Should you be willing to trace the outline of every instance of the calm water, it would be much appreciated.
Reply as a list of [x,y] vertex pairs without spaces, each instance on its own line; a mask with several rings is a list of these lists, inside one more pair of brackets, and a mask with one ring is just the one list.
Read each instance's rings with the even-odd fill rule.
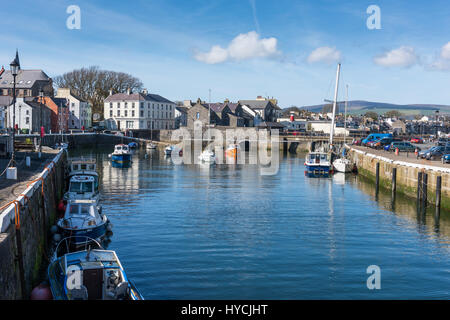
[[[198,165],[177,166],[164,159],[162,152],[154,152],[145,160],[143,152],[136,154],[131,169],[112,168],[106,154],[112,150],[97,151],[103,196],[101,205],[113,224],[113,236],[108,248],[116,250],[129,276],[136,284],[146,299],[297,299],[450,298],[450,219],[448,214],[443,214],[438,226],[430,213],[424,218],[417,215],[414,203],[398,197],[393,211],[390,195],[381,193],[377,202],[374,196],[373,187],[352,175],[321,179],[305,178],[303,158],[299,156],[283,158],[277,176],[260,176],[257,166],[250,165],[202,167]],[[378,265],[381,269],[381,290],[368,290],[366,268],[370,265]],[[89,154],[90,150],[83,150],[82,154]]]

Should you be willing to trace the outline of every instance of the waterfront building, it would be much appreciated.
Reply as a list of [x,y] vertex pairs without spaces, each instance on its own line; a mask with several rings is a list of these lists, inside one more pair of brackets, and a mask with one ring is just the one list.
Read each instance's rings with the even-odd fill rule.
[[175,109],[175,128],[186,127],[187,125],[187,114],[188,108],[183,106],[176,106]]
[[122,93],[110,94],[104,101],[104,119],[113,120],[116,124],[117,130],[131,130],[135,129],[144,130],[148,129],[167,130],[175,128],[175,112],[176,104],[173,102],[157,94],[149,94],[145,89],[141,92],[133,93],[128,89],[126,93]]
[[44,97],[42,102],[51,110],[51,132],[58,132],[60,131],[65,132],[68,130],[69,116],[69,100],[65,98],[60,98]]
[[58,88],[56,96],[58,98],[66,98],[69,102],[69,110],[68,129],[81,129],[83,128],[87,129],[92,127],[92,107],[90,103],[73,93],[70,89],[66,88]]
[[[49,132],[51,128],[51,110],[47,107],[34,99],[21,97],[23,98],[17,98],[15,105],[15,124],[21,132],[28,133],[39,133],[41,124],[40,118],[41,114],[41,107],[42,109],[42,125],[45,129],[45,132]],[[8,126],[13,127],[13,103],[8,108],[8,117],[7,115]]]
[[260,121],[269,122],[275,122],[281,113],[281,108],[277,106],[277,100],[272,98],[272,99],[262,97],[258,96],[255,100],[239,100],[239,104],[243,107],[243,110],[251,114],[255,119],[255,126],[259,125]]
[[[20,98],[38,97],[41,89],[43,90],[45,96],[54,96],[53,84],[52,79],[42,70],[26,70],[20,69],[16,78],[16,96]],[[0,96],[12,96],[13,86],[13,77],[10,71],[6,70],[0,77]]]

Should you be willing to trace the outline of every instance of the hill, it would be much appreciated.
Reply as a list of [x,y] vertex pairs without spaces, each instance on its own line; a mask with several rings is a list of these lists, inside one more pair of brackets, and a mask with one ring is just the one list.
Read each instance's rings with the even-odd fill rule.
[[[401,105],[388,103],[374,102],[359,100],[353,100],[348,102],[348,108],[347,112],[350,114],[363,114],[369,111],[375,112],[379,114],[383,114],[388,111],[393,110],[397,110],[406,115],[413,115],[418,114],[429,115],[434,114],[437,109],[440,114],[450,114],[450,105],[416,104]],[[326,104],[319,104],[321,105],[304,106],[299,109],[305,109],[309,111],[316,112],[320,112]],[[338,112],[344,112],[344,103],[338,103]]]

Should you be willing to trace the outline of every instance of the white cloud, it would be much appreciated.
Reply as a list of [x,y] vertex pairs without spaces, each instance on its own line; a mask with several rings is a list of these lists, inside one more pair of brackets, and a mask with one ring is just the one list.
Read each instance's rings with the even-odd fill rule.
[[414,50],[415,49],[411,47],[403,46],[402,47],[386,52],[374,58],[374,62],[378,65],[389,67],[409,67],[413,65],[418,62],[418,58]]
[[331,64],[332,63],[340,61],[342,57],[340,51],[336,50],[336,48],[334,47],[328,47],[324,46],[326,47],[320,47],[312,51],[306,60],[310,63],[323,62]]
[[272,37],[270,38],[260,38],[259,34],[254,31],[244,34],[240,34],[231,41],[227,48],[223,48],[218,45],[213,46],[209,52],[199,52],[194,55],[194,58],[199,61],[209,64],[214,64],[224,62],[228,60],[233,60],[237,61],[261,57],[268,57],[276,55],[279,53],[277,49],[277,39]]
[[434,61],[428,66],[433,70],[446,71],[450,71],[450,42],[446,43],[441,49],[440,56],[435,58]]

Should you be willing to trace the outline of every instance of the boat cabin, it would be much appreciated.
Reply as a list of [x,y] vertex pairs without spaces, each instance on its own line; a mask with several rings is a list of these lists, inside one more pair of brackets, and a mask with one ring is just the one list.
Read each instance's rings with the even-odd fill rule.
[[120,145],[116,145],[114,150],[114,154],[122,154],[126,153],[125,154],[130,152],[130,149],[128,145],[122,144],[118,144]]
[[[55,299],[84,300],[139,300],[143,298],[134,286],[127,278],[119,259],[114,251],[89,248],[85,250],[69,253],[62,256],[49,266],[49,278],[53,294]],[[77,277],[72,289],[67,283],[71,283],[69,278]]]
[[92,199],[98,196],[99,191],[98,178],[93,176],[87,175],[73,175],[70,179],[68,192],[64,196],[65,200],[78,199]]
[[307,159],[307,163],[313,165],[324,165],[329,166],[330,164],[330,158],[328,153],[320,152],[310,152],[308,155]]
[[104,222],[105,218],[103,218],[99,212],[99,208],[96,204],[96,200],[72,200],[67,204],[65,213],[63,219],[59,220],[58,224],[61,228],[68,229],[74,229],[79,230],[89,228],[100,225]]

